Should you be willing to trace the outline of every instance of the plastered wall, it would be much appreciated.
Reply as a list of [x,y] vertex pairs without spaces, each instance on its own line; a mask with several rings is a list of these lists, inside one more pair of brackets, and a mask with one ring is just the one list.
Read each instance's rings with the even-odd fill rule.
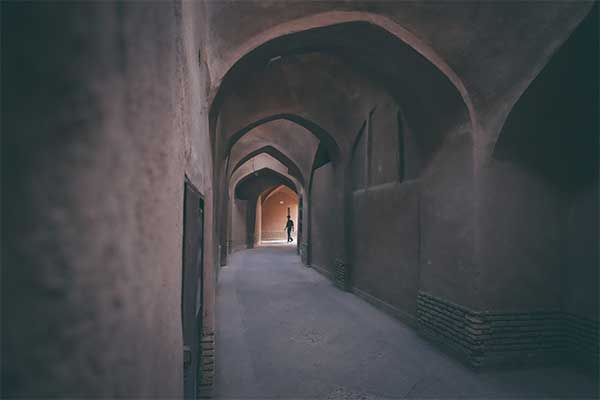
[[232,203],[231,226],[231,250],[235,251],[246,248],[247,242],[247,214],[248,200],[233,199]]
[[598,306],[599,258],[597,245],[599,241],[598,234],[598,183],[586,187],[572,197],[565,207],[563,218],[564,239],[566,243],[563,254],[562,287],[563,296],[562,301],[563,308],[566,312],[594,320],[597,320],[599,313]]
[[310,234],[310,264],[329,277],[333,276],[334,265],[337,251],[336,246],[339,243],[338,238],[340,234],[339,230],[344,228],[331,216],[336,212],[335,208],[339,209],[342,205],[336,201],[334,173],[332,164],[328,163],[314,171],[311,193]]
[[204,17],[196,5],[173,2],[148,4],[124,3],[59,3],[2,4],[2,183],[3,247],[2,278],[2,395],[33,397],[103,397],[170,398],[182,396],[181,282],[184,178],[186,174],[205,197],[206,331],[214,328],[211,318],[213,269],[212,228],[212,168],[205,102],[206,68],[197,61],[202,44],[197,25]]

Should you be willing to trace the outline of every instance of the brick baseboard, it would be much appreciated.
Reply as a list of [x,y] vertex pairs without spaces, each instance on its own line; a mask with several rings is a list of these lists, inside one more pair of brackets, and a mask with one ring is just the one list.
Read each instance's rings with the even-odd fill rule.
[[351,287],[350,280],[350,270],[348,265],[342,260],[336,259],[335,263],[334,278],[334,282],[339,288],[343,290],[350,291]]
[[595,371],[599,370],[600,349],[599,322],[569,313],[564,315],[565,322],[564,327],[567,340],[566,349],[570,358],[577,364],[587,369],[591,369]]
[[201,343],[201,370],[200,381],[198,387],[198,393],[200,398],[209,398],[213,396],[215,372],[215,334],[213,333],[202,334]]
[[417,300],[417,318],[420,333],[447,348],[471,365],[477,367],[523,364],[528,365],[552,361],[558,362],[566,358],[573,358],[580,363],[597,368],[598,358],[598,322],[586,319],[558,311],[544,311],[512,313],[481,312],[468,309],[420,291]]

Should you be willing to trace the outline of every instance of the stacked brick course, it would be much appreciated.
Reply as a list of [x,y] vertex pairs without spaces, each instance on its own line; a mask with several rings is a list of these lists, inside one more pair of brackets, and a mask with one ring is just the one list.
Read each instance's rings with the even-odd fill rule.
[[201,365],[200,380],[198,388],[199,397],[204,398],[212,397],[214,385],[215,367],[215,334],[213,333],[202,334],[201,343]]
[[598,322],[558,311],[548,311],[512,313],[478,312],[443,300],[423,292],[419,292],[417,303],[417,315],[419,327],[422,334],[452,350],[473,366],[478,367],[511,364],[526,364],[571,358],[588,366],[597,367],[598,353]]
[[583,366],[597,371],[599,366],[600,353],[599,348],[600,341],[599,334],[599,322],[571,314],[565,314],[565,326],[567,342],[566,347],[571,358],[579,364]]
[[342,260],[336,258],[335,264],[334,281],[336,285],[340,288],[344,290],[350,290],[350,286],[349,271],[348,265]]
[[419,291],[417,302],[417,315],[419,330],[427,337],[446,346],[474,366],[479,366],[483,358],[483,337],[488,331],[482,318],[475,313],[465,308],[442,300]]

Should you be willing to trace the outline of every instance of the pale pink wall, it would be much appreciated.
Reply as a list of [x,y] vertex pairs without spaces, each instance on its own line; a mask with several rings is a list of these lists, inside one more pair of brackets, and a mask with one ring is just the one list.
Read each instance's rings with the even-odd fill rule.
[[[298,200],[296,193],[286,187],[270,195],[262,204],[262,226],[261,231],[263,240],[283,240],[288,237],[284,229],[287,219],[287,211],[289,206],[291,217],[294,223],[294,227],[297,228]],[[292,235],[296,238],[296,232]]]
[[262,208],[261,199],[259,198],[256,203],[255,224],[254,240],[255,244],[259,244],[261,242],[262,238],[261,234],[262,228]]

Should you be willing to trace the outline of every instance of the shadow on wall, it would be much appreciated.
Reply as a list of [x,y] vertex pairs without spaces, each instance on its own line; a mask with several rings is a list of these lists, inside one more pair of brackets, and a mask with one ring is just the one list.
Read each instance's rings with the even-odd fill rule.
[[566,337],[551,347],[562,346],[570,357],[597,368],[598,358],[598,281],[599,277],[598,238],[598,155],[599,148],[598,103],[598,9],[597,4],[568,40],[557,52],[517,102],[507,119],[495,148],[492,160],[486,173],[486,207],[493,211],[484,223],[487,241],[485,245],[488,271],[484,276],[488,306],[509,309],[548,310],[560,313],[562,331],[557,333]]
[[506,121],[494,151],[494,156],[497,160],[512,162],[530,170],[552,184],[559,187],[564,192],[572,193],[598,180],[598,12],[596,6],[563,46],[558,51],[520,98],[513,108]]

